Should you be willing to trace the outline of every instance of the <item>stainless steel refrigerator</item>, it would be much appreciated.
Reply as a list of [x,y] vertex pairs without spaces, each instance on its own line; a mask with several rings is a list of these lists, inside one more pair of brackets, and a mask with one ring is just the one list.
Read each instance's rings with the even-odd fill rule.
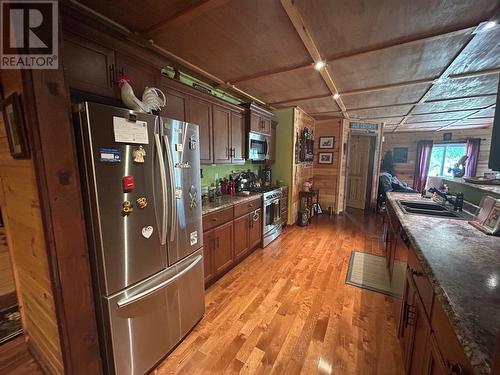
[[96,306],[101,346],[107,374],[144,374],[163,358],[201,319],[204,311],[203,250],[200,183],[199,139],[198,126],[187,123],[100,104],[86,102],[75,106],[74,116],[83,187]]

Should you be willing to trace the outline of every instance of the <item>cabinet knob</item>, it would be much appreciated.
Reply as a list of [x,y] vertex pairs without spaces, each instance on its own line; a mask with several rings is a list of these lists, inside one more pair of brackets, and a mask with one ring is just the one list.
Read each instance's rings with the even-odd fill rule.
[[414,270],[410,271],[412,272],[412,275],[419,277],[424,276],[424,273],[420,271]]
[[211,220],[212,222],[216,222],[219,220],[216,218],[212,218]]
[[447,362],[447,366],[450,371],[450,375],[463,375],[464,373],[464,372],[461,366],[457,363],[452,363],[448,361]]

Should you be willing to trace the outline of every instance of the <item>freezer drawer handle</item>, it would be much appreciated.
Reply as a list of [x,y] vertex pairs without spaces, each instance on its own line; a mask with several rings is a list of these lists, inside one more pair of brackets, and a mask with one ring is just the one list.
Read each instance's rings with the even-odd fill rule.
[[202,259],[202,255],[198,255],[192,263],[177,274],[172,277],[153,287],[145,291],[139,293],[130,297],[123,299],[117,302],[118,308],[122,308],[126,306],[134,303],[149,296],[150,295],[166,287],[174,282],[188,272],[198,264]]

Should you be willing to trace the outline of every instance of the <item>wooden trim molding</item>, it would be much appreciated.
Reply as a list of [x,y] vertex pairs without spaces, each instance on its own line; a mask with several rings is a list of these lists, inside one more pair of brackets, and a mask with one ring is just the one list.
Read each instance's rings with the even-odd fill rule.
[[100,374],[102,370],[99,351],[98,336],[96,325],[89,264],[77,159],[75,152],[72,126],[70,118],[70,101],[62,67],[62,61],[58,61],[61,67],[57,70],[23,70],[23,90],[27,106],[30,125],[28,128],[32,142],[33,160],[35,165],[39,195],[54,291],[54,296],[65,374]]

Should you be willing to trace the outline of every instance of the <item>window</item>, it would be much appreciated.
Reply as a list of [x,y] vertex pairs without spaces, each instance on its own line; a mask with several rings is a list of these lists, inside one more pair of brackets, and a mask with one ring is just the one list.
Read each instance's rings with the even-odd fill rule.
[[452,168],[458,161],[462,156],[466,155],[466,143],[461,143],[459,144],[435,144],[432,149],[429,167],[428,176],[452,176],[452,172],[448,172],[448,168]]

